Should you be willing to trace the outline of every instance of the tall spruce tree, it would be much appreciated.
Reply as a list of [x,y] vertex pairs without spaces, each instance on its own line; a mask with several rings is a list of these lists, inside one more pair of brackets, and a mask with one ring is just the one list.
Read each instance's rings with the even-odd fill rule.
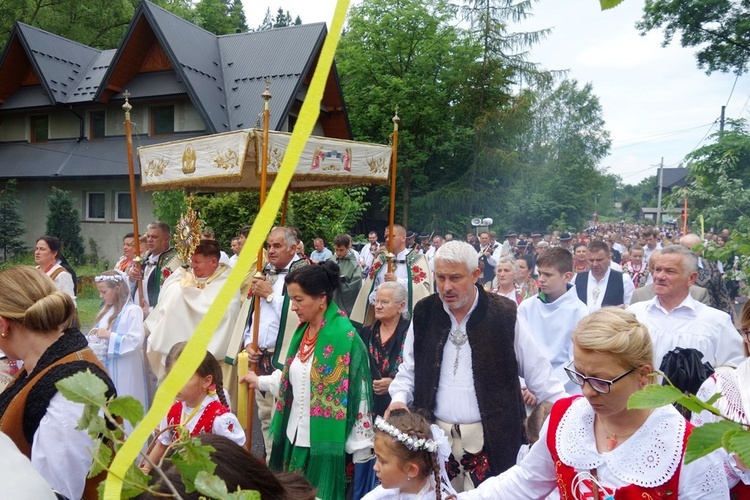
[[16,197],[16,189],[17,181],[11,178],[6,184],[5,188],[0,193],[0,227],[2,227],[2,231],[0,231],[0,248],[4,261],[13,256],[25,251],[25,245],[21,238],[25,232],[19,210],[19,201]]
[[82,264],[85,259],[85,251],[82,236],[81,238],[80,212],[74,208],[74,200],[69,192],[53,187],[50,195],[47,199],[48,212],[46,224],[46,235],[55,236],[61,240],[63,253],[68,260],[76,264]]

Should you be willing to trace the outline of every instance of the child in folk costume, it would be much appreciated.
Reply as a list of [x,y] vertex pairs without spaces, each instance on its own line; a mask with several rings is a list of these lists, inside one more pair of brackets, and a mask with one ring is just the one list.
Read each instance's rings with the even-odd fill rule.
[[394,410],[387,421],[378,416],[375,422],[375,437],[374,444],[377,460],[374,469],[382,484],[365,496],[362,500],[393,499],[424,499],[433,497],[439,500],[454,498],[456,494],[451,485],[444,467],[451,450],[444,432],[436,425],[430,425],[425,418],[418,414],[404,410]]
[[95,326],[89,334],[89,343],[107,369],[117,389],[118,395],[129,395],[137,399],[146,410],[148,406],[148,395],[146,383],[146,375],[142,350],[144,336],[143,325],[143,310],[130,300],[130,290],[124,274],[118,271],[107,271],[94,278],[103,305],[96,318]]
[[[206,356],[194,375],[177,395],[177,399],[160,425],[155,444],[149,454],[149,460],[154,464],[158,464],[164,456],[169,446],[179,437],[178,433],[185,430],[193,437],[203,434],[217,434],[228,438],[240,446],[245,444],[246,438],[237,418],[230,410],[225,396],[221,369],[218,362],[211,353],[207,351]],[[176,359],[185,347],[186,341],[175,345],[167,356]],[[144,470],[150,470],[150,464],[145,464]]]

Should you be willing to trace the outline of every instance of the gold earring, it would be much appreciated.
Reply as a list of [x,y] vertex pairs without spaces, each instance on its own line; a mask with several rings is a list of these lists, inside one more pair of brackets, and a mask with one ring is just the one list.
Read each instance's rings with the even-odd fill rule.
[[7,338],[9,331],[10,330],[6,330],[1,333],[3,334],[0,334],[0,338],[1,336],[3,339]]

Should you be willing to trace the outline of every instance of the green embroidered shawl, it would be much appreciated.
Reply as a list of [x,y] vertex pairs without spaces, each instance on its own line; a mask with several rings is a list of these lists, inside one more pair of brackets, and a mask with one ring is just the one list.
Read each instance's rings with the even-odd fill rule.
[[[308,480],[318,488],[318,497],[332,500],[344,498],[346,486],[346,460],[345,445],[357,419],[369,417],[358,414],[361,401],[366,398],[370,412],[372,407],[372,384],[365,347],[350,321],[335,303],[331,302],[325,312],[323,325],[318,335],[310,372],[310,457],[305,473]],[[288,420],[293,400],[293,393],[289,378],[289,368],[299,348],[307,323],[303,323],[297,328],[291,342],[282,373],[279,392],[270,431],[274,441],[269,465],[276,470],[282,470]]]

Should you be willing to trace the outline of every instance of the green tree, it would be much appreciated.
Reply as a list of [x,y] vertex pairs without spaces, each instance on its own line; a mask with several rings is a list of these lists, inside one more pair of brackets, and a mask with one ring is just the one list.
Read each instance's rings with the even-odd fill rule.
[[206,30],[218,35],[230,34],[238,32],[245,32],[248,30],[242,4],[240,0],[221,0],[200,0],[195,6],[194,10],[196,23]]
[[0,225],[3,229],[0,232],[0,249],[2,249],[4,261],[13,256],[25,252],[26,248],[21,236],[25,233],[19,209],[20,205],[19,201],[16,197],[16,191],[17,181],[11,178],[6,184],[5,188],[0,193]]
[[263,20],[260,25],[255,29],[258,31],[303,24],[301,19],[298,15],[293,21],[291,15],[288,10],[285,12],[280,6],[278,9],[275,17],[271,15],[270,7],[268,7]]
[[[352,7],[346,32],[342,37],[337,56],[337,62],[354,135],[359,140],[383,143],[392,132],[394,107],[398,105],[401,120],[399,142],[399,168],[397,182],[400,204],[398,211],[403,223],[410,225],[412,199],[421,197],[452,180],[470,152],[471,128],[453,123],[462,90],[469,85],[462,73],[479,55],[478,49],[454,23],[455,9],[443,0],[370,0]],[[388,203],[388,188],[378,188],[378,193],[384,203]],[[417,216],[428,212],[418,209]]]
[[[15,21],[17,20],[89,46],[100,49],[110,49],[118,47],[132,18],[139,0],[124,0],[120,2],[102,2],[98,0],[21,0],[17,1],[0,1],[0,49],[4,46]],[[194,20],[190,0],[155,0],[154,3],[188,20]]]
[[76,264],[82,264],[85,260],[85,249],[81,235],[80,214],[78,210],[74,208],[74,201],[69,192],[53,187],[50,195],[47,200],[48,213],[46,223],[46,234],[60,239],[64,255],[72,262]]
[[238,235],[241,227],[252,224],[259,210],[259,194],[255,192],[223,193],[214,196],[199,196],[194,201],[193,206],[206,227],[213,229],[216,234],[216,238],[223,250],[230,248],[232,238]]
[[364,212],[368,205],[364,200],[366,188],[357,187],[353,188],[340,188],[289,194],[289,225],[299,229],[305,241],[306,248],[312,248],[312,242],[314,238],[321,237],[330,245],[334,236],[341,233],[350,233],[353,228]]
[[554,87],[546,86],[530,94],[529,127],[516,137],[518,154],[525,167],[514,178],[510,196],[513,201],[507,208],[505,215],[516,228],[541,229],[550,226],[568,229],[582,227],[599,207],[611,206],[617,179],[609,177],[598,168],[599,161],[606,156],[611,142],[605,129],[601,106],[589,83],[580,88],[576,80],[564,80]]
[[709,74],[716,71],[744,74],[748,69],[748,60],[750,56],[750,3],[746,1],[722,0],[645,0],[643,19],[636,25],[642,34],[660,28],[664,29],[664,46],[670,44],[677,33],[680,37],[680,42],[683,47],[696,48],[697,65]]
[[168,224],[170,228],[174,228],[181,215],[185,213],[187,209],[187,198],[183,190],[175,190],[173,191],[158,191],[153,194],[153,214],[156,220],[164,222]]

